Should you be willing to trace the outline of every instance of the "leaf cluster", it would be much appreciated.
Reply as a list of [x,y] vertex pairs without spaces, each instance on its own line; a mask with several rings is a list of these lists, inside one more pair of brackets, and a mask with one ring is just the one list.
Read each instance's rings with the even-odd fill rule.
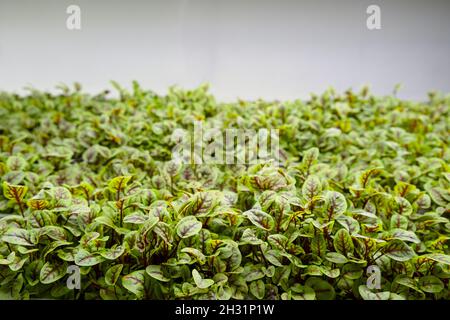
[[[56,298],[61,299],[288,299],[305,300],[348,299],[384,300],[393,299],[450,299],[450,293],[450,210],[449,97],[431,93],[428,102],[404,101],[392,96],[375,97],[366,90],[339,94],[331,89],[306,101],[239,101],[235,103],[217,103],[204,86],[192,90],[170,89],[167,95],[158,95],[134,83],[131,91],[114,84],[119,90],[119,98],[108,98],[106,92],[93,96],[62,86],[62,93],[55,95],[34,90],[24,97],[6,93],[0,94],[0,173],[2,188],[0,199],[0,299]],[[279,129],[283,163],[277,167],[270,161],[252,165],[184,164],[171,160],[172,152],[180,137],[192,131],[193,121],[202,121],[206,129]],[[77,266],[81,276],[80,289],[69,289],[69,266]],[[374,265],[380,272],[379,287],[369,285]]]

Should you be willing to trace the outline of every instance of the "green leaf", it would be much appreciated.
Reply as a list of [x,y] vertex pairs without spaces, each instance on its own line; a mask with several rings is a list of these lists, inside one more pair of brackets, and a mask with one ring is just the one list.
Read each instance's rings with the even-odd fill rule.
[[414,232],[406,230],[400,229],[393,229],[388,232],[388,237],[392,239],[396,239],[406,241],[415,243],[419,243],[421,242],[420,240]]
[[387,291],[383,292],[372,292],[364,285],[360,285],[359,288],[359,292],[361,296],[364,300],[389,300],[391,293]]
[[450,265],[450,255],[447,255],[438,253],[435,253],[431,254],[427,254],[420,257],[422,257],[438,262],[446,265]]
[[55,264],[48,262],[43,265],[43,266],[40,272],[40,279],[41,283],[45,284],[49,284],[57,281],[65,276],[67,272],[65,263],[57,263]]
[[34,252],[38,252],[40,250],[37,248],[32,248],[32,249],[25,247],[22,246],[18,246],[17,248],[18,252],[22,254],[23,255],[27,255]]
[[154,216],[150,216],[147,221],[142,224],[140,228],[140,237],[144,238],[151,230],[155,227],[159,220],[160,219]]
[[412,289],[416,291],[420,291],[415,279],[413,279],[406,275],[399,275],[395,277],[394,282]]
[[11,295],[14,300],[17,300],[21,298],[21,297],[20,293],[23,287],[24,283],[23,275],[21,274],[19,274],[16,278],[12,284],[11,289]]
[[364,271],[362,267],[355,264],[345,264],[342,269],[342,271],[341,273],[344,278],[351,280],[355,280],[359,279],[363,275]]
[[114,286],[119,278],[121,274],[123,268],[123,264],[118,264],[111,267],[106,271],[105,276],[105,281],[107,285]]
[[41,233],[41,237],[42,235],[46,235],[47,236],[53,240],[60,241],[65,241],[68,239],[67,234],[67,233],[63,228],[55,226],[45,226],[40,229]]
[[77,185],[70,188],[75,196],[80,196],[88,200],[90,199],[95,189],[90,183],[84,181]]
[[327,250],[327,247],[326,242],[322,233],[319,233],[315,235],[311,242],[311,252],[316,255],[320,257],[324,256]]
[[228,286],[221,286],[218,288],[217,295],[216,293],[217,300],[228,300],[232,297],[233,293],[233,290]]
[[405,216],[410,216],[413,211],[413,209],[411,203],[406,199],[402,197],[395,197],[394,199],[393,208],[392,208],[394,212],[400,215]]
[[28,284],[33,287],[39,283],[40,279],[40,272],[44,263],[40,260],[35,260],[27,265],[25,268],[25,273],[24,271],[25,278]]
[[267,237],[269,238],[267,239],[271,246],[275,249],[281,250],[285,250],[286,247],[288,242],[288,238],[285,236],[281,234],[273,234]]
[[444,189],[439,187],[426,187],[425,189],[431,197],[431,198],[436,204],[441,206],[445,206],[449,203],[450,193]]
[[288,285],[289,279],[289,277],[291,273],[292,268],[291,264],[287,266],[282,266],[281,268],[277,268],[276,267],[274,276],[272,278],[272,282],[285,290],[288,290],[289,284]]
[[184,215],[207,216],[217,204],[217,197],[220,195],[213,191],[206,192],[199,192],[193,195],[184,205],[179,211]]
[[335,278],[339,277],[340,273],[340,269],[337,268],[333,269],[329,268],[331,267],[321,266],[320,269],[323,274],[328,277],[331,278],[335,279]]
[[322,270],[320,267],[321,266],[313,265],[308,265],[304,271],[303,273],[304,275],[317,276],[321,276],[323,275]]
[[309,170],[311,166],[317,162],[319,155],[319,149],[315,147],[312,148],[307,150],[303,153],[302,164],[307,170]]
[[317,300],[333,300],[335,297],[335,291],[333,287],[328,282],[318,278],[312,277],[311,277],[306,280],[305,285],[313,289],[315,293]]
[[302,187],[302,194],[304,198],[308,201],[310,201],[316,197],[321,193],[322,189],[321,184],[319,178],[313,175],[310,175],[305,181]]
[[265,293],[265,284],[262,280],[259,280],[251,282],[249,288],[251,293],[258,299],[264,299]]
[[[58,257],[63,260],[68,262],[72,262],[75,261],[75,248],[66,248],[63,250],[58,250],[57,253]],[[65,251],[66,250],[68,251]]]
[[352,254],[354,250],[354,245],[352,239],[352,238],[349,233],[346,229],[339,229],[335,234],[333,242],[335,250],[339,253],[343,254],[344,256],[348,256],[348,254]]
[[348,259],[342,254],[335,252],[328,252],[327,254],[326,252],[325,258],[329,261],[338,264],[344,264],[348,262]]
[[173,232],[171,228],[168,224],[161,221],[159,221],[155,226],[153,230],[153,232],[161,238],[164,242],[170,246],[172,245],[173,239]]
[[162,269],[160,265],[150,265],[146,267],[146,273],[151,277],[159,281],[164,282],[169,282],[170,280],[169,278],[165,277],[162,271]]
[[55,241],[46,247],[44,255],[44,260],[47,256],[47,255],[51,253],[56,249],[61,246],[69,245],[73,243],[72,242],[64,241]]
[[283,265],[281,261],[282,260],[282,256],[280,252],[277,250],[267,250],[269,251],[265,251],[264,254],[265,259],[275,266],[282,267]]
[[406,244],[403,241],[399,240],[393,240],[383,247],[383,252],[390,258],[394,260],[402,262],[404,261],[408,261],[409,260],[415,256],[415,252]]
[[14,262],[14,261],[16,257],[16,253],[14,251],[10,253],[6,258],[6,259],[4,258],[0,259],[0,265],[8,265]]
[[27,202],[27,206],[35,210],[42,210],[48,207],[49,207],[49,202],[45,200],[41,199],[29,199]]
[[415,204],[420,208],[425,209],[429,208],[431,205],[431,198],[427,194],[423,194],[419,196],[414,203]]
[[408,227],[408,218],[399,214],[393,214],[390,221],[390,228],[392,229],[396,228],[401,229],[407,229]]
[[323,230],[326,228],[328,229],[332,229],[333,226],[335,221],[334,220],[326,222],[327,223],[322,223],[315,219],[316,220],[311,220],[311,222],[313,225],[313,226],[322,231]]
[[94,219],[94,222],[99,224],[102,225],[107,226],[112,229],[116,231],[117,233],[122,234],[123,232],[120,228],[116,226],[111,218],[107,216],[101,216]]
[[366,170],[361,173],[358,178],[358,182],[360,187],[365,188],[369,185],[370,180],[374,177],[378,175],[382,172],[381,169],[382,168],[373,168]]
[[111,229],[115,229],[118,227],[114,225],[114,223],[113,218],[107,215],[103,215],[96,217],[94,220],[94,222],[100,224],[98,225],[102,225],[110,227]]
[[355,219],[349,216],[345,215],[341,215],[336,218],[336,221],[346,229],[351,235],[355,235],[359,233],[360,231],[360,226],[359,222]]
[[37,244],[37,240],[34,234],[28,230],[24,229],[14,228],[9,228],[2,237],[2,241],[12,244],[20,245],[25,246],[33,246]]
[[256,236],[255,231],[255,230],[248,228],[246,229],[245,229],[241,237],[240,242],[242,244],[260,245],[264,242]]
[[100,250],[99,252],[102,257],[109,260],[115,260],[121,256],[125,251],[125,247],[121,245],[115,245],[109,249],[104,250]]
[[4,181],[3,184],[3,193],[4,195],[7,199],[12,200],[18,203],[22,202],[26,193],[29,187],[18,185],[9,184],[8,182]]
[[176,231],[178,235],[182,238],[186,238],[191,237],[199,233],[202,228],[202,223],[192,216],[188,216],[186,217],[185,217],[179,221],[176,227]]
[[195,258],[196,261],[201,265],[205,264],[206,260],[206,258],[204,254],[199,250],[194,248],[188,247],[181,249],[180,252],[186,253]]
[[108,187],[111,192],[118,193],[122,192],[126,187],[129,181],[131,180],[132,176],[119,176],[110,180],[108,184]]
[[145,271],[143,270],[138,270],[140,271],[135,271],[129,274],[122,277],[122,284],[124,288],[136,295],[137,298],[140,299],[144,297],[145,291],[144,283],[145,277]]
[[63,187],[55,187],[50,190],[51,196],[53,199],[57,201],[57,204],[66,205],[67,202],[64,201],[70,201],[72,198],[72,196],[69,190]]
[[293,301],[294,300],[314,300],[316,299],[316,295],[313,289],[307,286],[302,286],[298,284],[295,284],[291,289],[291,293]]
[[10,264],[8,266],[12,271],[16,272],[20,270],[29,259],[29,257],[25,257],[21,259],[19,257],[15,257],[14,261]]
[[83,249],[80,249],[75,255],[74,260],[75,258],[75,263],[79,266],[85,266],[87,267],[96,265],[104,261],[104,258],[98,254],[94,253],[91,253]]
[[89,246],[92,242],[100,237],[100,233],[96,232],[87,232],[81,237],[80,242],[83,246]]
[[245,216],[257,227],[261,229],[269,231],[273,229],[275,222],[274,224],[274,219],[268,214],[258,209],[252,209],[247,211],[246,211],[242,214]]
[[347,209],[347,205],[345,197],[340,193],[335,191],[329,191],[324,194],[326,216],[327,216],[328,220],[331,220],[344,213]]
[[242,275],[247,282],[253,282],[253,281],[261,279],[265,277],[265,274],[263,270],[261,265],[247,265],[246,267],[245,265]]
[[389,300],[405,300],[407,299],[403,296],[395,293],[393,293],[391,291]]
[[72,289],[69,289],[66,284],[55,284],[52,288],[50,292],[51,296],[54,298],[64,299],[63,298],[63,297],[73,292]]
[[419,285],[422,290],[429,293],[437,293],[441,292],[444,288],[444,284],[440,279],[435,276],[429,275],[430,276],[425,276],[420,278],[419,281]]
[[198,288],[203,289],[205,289],[209,287],[214,284],[214,280],[210,279],[203,279],[198,271],[194,269],[193,271],[192,269],[192,274],[194,281]]
[[23,157],[19,156],[10,156],[7,160],[6,164],[10,171],[23,171],[27,164],[26,160]]
[[[123,221],[124,223],[137,224],[142,224],[146,222],[147,221],[149,217],[140,212],[135,212],[137,213],[130,214],[124,217]],[[157,219],[156,221],[158,221]]]

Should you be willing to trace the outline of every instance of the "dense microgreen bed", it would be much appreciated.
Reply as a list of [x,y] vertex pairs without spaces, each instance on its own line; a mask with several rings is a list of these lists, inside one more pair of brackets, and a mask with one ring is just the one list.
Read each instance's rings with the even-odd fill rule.
[[[164,96],[143,90],[134,82],[132,90],[127,91],[116,85],[120,96],[111,99],[106,92],[95,96],[84,94],[78,85],[73,90],[62,86],[60,95],[34,91],[25,96],[4,93],[0,95],[0,174],[3,191],[0,197],[0,298],[123,299],[450,299],[450,258],[448,244],[450,233],[450,169],[449,164],[450,98],[431,93],[427,102],[402,101],[394,96],[375,97],[365,88],[360,92],[337,93],[331,89],[306,101],[272,102],[265,101],[217,103],[204,86],[190,91],[172,89]],[[180,135],[188,135],[195,121],[201,121],[206,129],[278,129],[283,162],[278,166],[272,161],[255,164],[182,164],[172,159],[172,151]],[[77,269],[80,273],[80,287],[76,288]]]

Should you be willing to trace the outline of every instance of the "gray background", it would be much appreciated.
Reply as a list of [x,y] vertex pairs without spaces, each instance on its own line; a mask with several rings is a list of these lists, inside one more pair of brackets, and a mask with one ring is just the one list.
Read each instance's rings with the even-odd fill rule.
[[[163,93],[171,84],[191,88],[205,82],[211,83],[211,90],[221,100],[233,100],[239,98],[291,99],[308,97],[311,92],[319,93],[331,85],[340,90],[370,84],[376,94],[389,94],[396,83],[403,83],[400,97],[423,100],[430,89],[450,93],[450,1],[442,0],[419,1],[415,0],[351,0],[279,1],[253,0],[170,0],[152,1],[54,0],[0,0],[0,90],[21,92],[24,86],[31,85],[39,89],[52,89],[60,82],[69,83],[79,80],[87,91],[94,93],[110,87],[109,80],[113,79],[128,86],[133,79],[139,80],[144,87]],[[374,3],[381,7],[382,30],[369,31],[366,27],[366,7]],[[81,6],[82,31],[71,31],[66,28],[67,8],[71,3]]]

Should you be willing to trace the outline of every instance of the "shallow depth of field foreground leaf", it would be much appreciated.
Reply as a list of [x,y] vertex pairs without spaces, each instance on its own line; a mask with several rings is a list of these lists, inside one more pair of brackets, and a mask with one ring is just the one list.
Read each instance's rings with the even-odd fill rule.
[[[217,103],[205,86],[192,90],[170,89],[166,96],[142,89],[136,82],[129,91],[115,84],[120,96],[111,99],[106,92],[95,95],[84,94],[78,84],[75,90],[62,85],[60,95],[33,90],[25,96],[0,93],[0,299],[286,299],[305,300],[338,299],[390,300],[405,299],[450,299],[450,147],[450,97],[431,92],[426,102],[403,101],[393,96],[377,97],[364,88],[359,92],[348,91],[341,94],[330,89],[305,101],[238,101],[234,103]],[[266,160],[255,163],[224,164],[211,162],[175,161],[174,153],[182,139],[190,136],[199,121],[208,133],[220,135],[227,130],[277,130],[281,163]],[[247,159],[241,150],[235,150],[234,159]],[[256,137],[248,134],[249,144]]]

